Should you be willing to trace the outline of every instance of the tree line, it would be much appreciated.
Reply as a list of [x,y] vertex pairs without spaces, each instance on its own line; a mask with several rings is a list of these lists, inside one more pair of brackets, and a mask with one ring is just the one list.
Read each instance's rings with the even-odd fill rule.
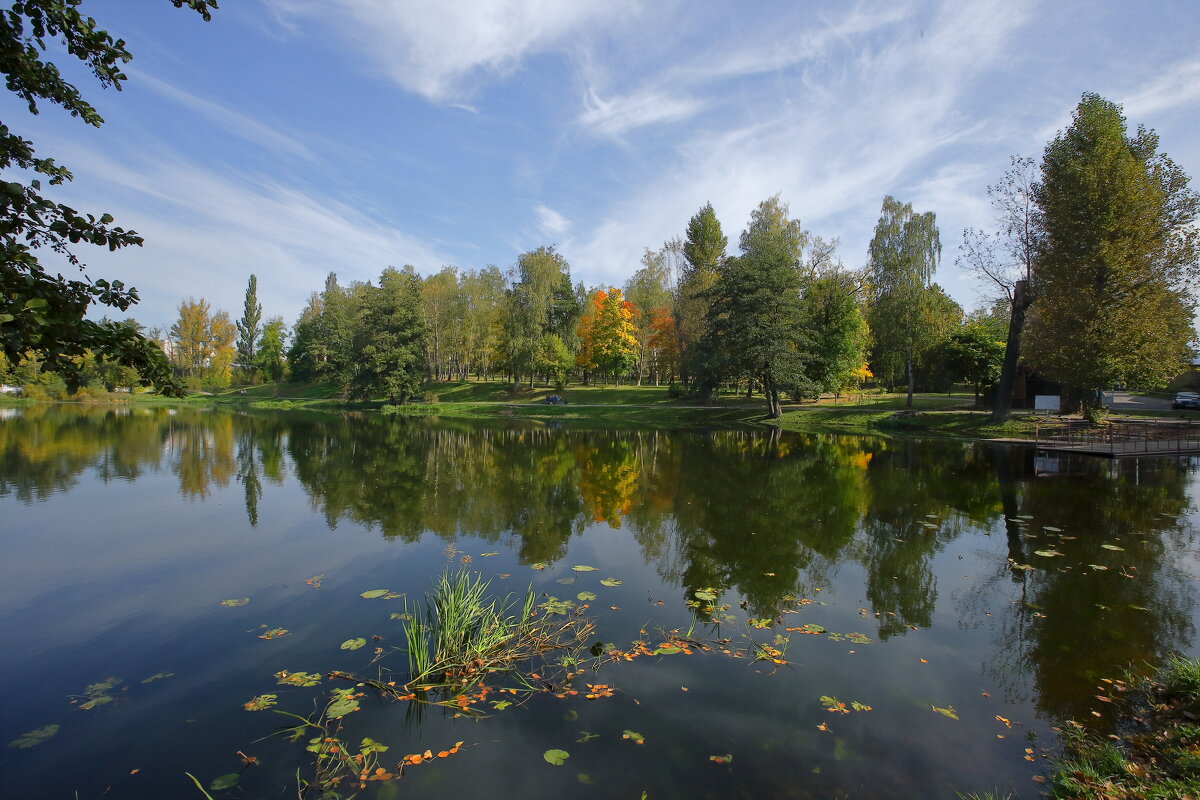
[[[385,268],[377,280],[342,284],[332,272],[289,327],[279,315],[263,320],[256,275],[250,275],[242,317],[236,321],[201,298],[182,301],[177,321],[166,331],[145,331],[129,320],[124,329],[161,342],[175,381],[198,389],[281,379],[333,383],[349,398],[383,397],[400,404],[420,395],[424,380],[504,379],[516,385],[586,383],[668,384],[705,402],[722,390],[764,398],[769,416],[779,417],[783,400],[843,393],[867,379],[908,394],[968,383],[978,398],[992,387],[996,414],[1005,414],[1019,364],[1062,384],[1073,408],[1098,406],[1098,390],[1115,385],[1154,389],[1184,369],[1192,353],[1200,202],[1185,173],[1159,149],[1156,134],[1141,127],[1130,136],[1119,105],[1085,93],[1068,128],[1047,145],[1041,162],[1015,156],[1002,181],[987,190],[998,217],[996,231],[965,230],[957,265],[975,274],[989,299],[969,315],[933,280],[943,255],[935,214],[885,196],[863,266],[848,268],[838,255],[838,243],[805,229],[778,194],[759,202],[739,236],[735,254],[710,202],[698,210],[677,237],[644,252],[639,266],[621,287],[573,282],[569,263],[553,245],[522,252],[510,268],[444,269],[423,278],[410,266]],[[99,348],[65,358],[68,383],[133,381],[129,364]],[[40,354],[36,348],[0,365],[0,376],[29,382]]]

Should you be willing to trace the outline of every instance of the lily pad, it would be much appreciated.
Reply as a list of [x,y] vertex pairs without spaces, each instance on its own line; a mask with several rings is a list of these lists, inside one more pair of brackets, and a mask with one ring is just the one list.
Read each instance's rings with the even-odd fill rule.
[[708,601],[714,601],[717,599],[718,593],[715,589],[703,589],[693,592],[694,596],[698,599]]
[[358,710],[360,706],[358,701],[352,697],[353,690],[334,690],[338,696],[335,702],[331,703],[326,710],[326,715],[330,718],[336,718],[341,717]]
[[627,729],[623,731],[622,738],[629,740],[636,744],[640,745],[644,745],[644,736],[638,732]]
[[585,572],[596,571],[597,568],[587,565],[575,565],[570,568],[574,571],[579,572]]
[[543,757],[545,761],[553,765],[562,765],[570,756],[566,751],[559,749],[552,749],[544,752]]
[[59,725],[55,724],[51,724],[28,732],[22,735],[8,744],[8,748],[24,749],[28,749],[38,745],[44,742],[55,735],[59,729]]
[[597,596],[593,593],[589,591],[584,591],[577,594],[577,599],[581,601],[588,602],[597,599]]
[[570,576],[557,579],[556,578],[556,582],[560,584],[567,585],[573,584],[576,580],[574,576]]
[[270,629],[257,637],[266,640],[270,640],[282,637],[288,633],[288,629],[278,628]]
[[229,773],[213,780],[210,785],[210,789],[216,791],[220,791],[234,787],[238,782],[240,776],[236,773]]
[[366,641],[365,638],[355,638],[344,641],[340,646],[340,649],[347,650],[356,650],[366,645]]
[[1046,557],[1055,557],[1065,555],[1059,551],[1053,550],[1035,550],[1035,555]]
[[389,593],[389,589],[374,589],[363,592],[360,596],[367,599],[374,599],[383,597]]
[[538,563],[531,564],[529,568],[536,570],[542,570],[546,569],[548,565],[544,562],[536,562]]
[[253,698],[242,706],[246,711],[258,711],[265,710],[276,705],[278,696],[274,694],[264,694]]
[[936,712],[951,719],[958,720],[959,718],[953,706],[944,707],[938,707],[934,705],[931,709]]
[[277,684],[304,687],[309,687],[317,685],[322,679],[322,673],[291,672],[284,670],[274,674],[277,679]]
[[248,604],[250,601],[248,597],[229,599],[221,601],[220,605],[224,607],[239,607]]
[[1101,546],[1102,548],[1114,551],[1124,551],[1124,548],[1115,545],[1107,544],[1102,544]]
[[600,580],[601,585],[608,587],[613,587],[618,586],[622,584],[622,580],[610,577]]

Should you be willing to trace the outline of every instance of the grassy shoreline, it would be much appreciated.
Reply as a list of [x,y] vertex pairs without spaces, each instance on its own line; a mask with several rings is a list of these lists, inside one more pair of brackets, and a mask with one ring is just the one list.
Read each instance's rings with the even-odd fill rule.
[[[973,410],[973,398],[967,393],[915,395],[913,409],[906,409],[904,395],[871,393],[841,400],[786,404],[781,420],[768,420],[761,397],[723,395],[707,406],[689,398],[672,398],[666,386],[570,386],[560,392],[551,387],[514,387],[509,383],[472,381],[427,383],[424,401],[391,408],[383,400],[345,401],[330,384],[268,384],[210,394],[196,394],[180,400],[148,394],[95,395],[68,403],[99,405],[107,403],[232,407],[260,410],[380,411],[403,416],[498,420],[516,419],[540,423],[673,429],[715,426],[777,427],[787,431],[893,436],[910,435],[963,439],[1029,438],[1034,434],[1034,415],[1020,412],[998,423],[986,411]],[[1200,412],[1157,412],[1137,415],[1148,418],[1200,418]],[[3,397],[0,406],[17,407],[34,405],[37,401]],[[546,405],[544,399],[558,393],[569,401],[567,405]],[[1114,413],[1112,418],[1132,418]]]

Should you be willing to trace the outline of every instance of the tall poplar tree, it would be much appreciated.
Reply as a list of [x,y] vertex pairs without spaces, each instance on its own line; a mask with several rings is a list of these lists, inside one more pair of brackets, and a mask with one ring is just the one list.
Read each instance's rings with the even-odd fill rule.
[[261,331],[260,324],[262,313],[262,306],[257,300],[257,276],[251,273],[245,295],[243,317],[237,323],[238,334],[237,349],[239,364],[249,374],[254,372],[256,361],[256,350]]
[[1035,196],[1041,229],[1034,269],[1035,298],[1028,315],[1026,356],[1033,367],[1069,386],[1073,406],[1098,407],[1100,389],[1116,384],[1145,389],[1160,386],[1186,366],[1193,330],[1194,299],[1188,282],[1196,278],[1200,253],[1196,223],[1200,197],[1188,187],[1189,178],[1167,155],[1158,152],[1158,135],[1142,127],[1129,137],[1120,106],[1088,92],[1076,108],[1071,125],[1046,146]]
[[681,279],[676,314],[676,327],[681,356],[681,370],[684,383],[688,383],[697,366],[698,352],[697,346],[706,331],[709,302],[705,294],[715,285],[726,257],[727,240],[710,202],[706,203],[688,222],[685,239],[682,246],[685,262]]
[[875,371],[877,375],[885,371],[893,381],[902,370],[907,384],[906,407],[911,407],[914,388],[914,364],[925,351],[938,343],[937,334],[939,326],[935,295],[931,290],[931,281],[940,259],[941,247],[934,212],[916,214],[911,205],[887,196],[883,201],[881,213],[869,249],[868,267],[873,293],[868,322],[875,339]]

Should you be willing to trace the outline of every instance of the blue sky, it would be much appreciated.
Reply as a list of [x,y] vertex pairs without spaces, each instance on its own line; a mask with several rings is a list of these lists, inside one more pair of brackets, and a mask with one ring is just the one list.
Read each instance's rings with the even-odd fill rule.
[[523,250],[555,243],[585,284],[620,284],[638,267],[641,253],[678,234],[702,203],[711,201],[733,244],[755,204],[778,191],[809,231],[841,240],[840,257],[849,267],[861,267],[884,194],[936,212],[944,249],[937,280],[968,309],[979,302],[974,282],[954,266],[963,227],[990,224],[986,186],[999,180],[1013,153],[1038,157],[1086,90],[1123,104],[1129,121],[1158,129],[1163,148],[1195,179],[1200,171],[1200,7],[1190,0],[1158,3],[1035,1],[693,3],[619,0],[524,0],[403,3],[396,0],[226,0],[210,24],[161,0],[113,3],[90,1],[83,6],[135,54],[124,92],[103,91],[78,68],[66,71],[107,119],[102,129],[90,128],[49,106],[32,118],[11,95],[0,98],[1,119],[74,170],[77,181],[54,196],[82,210],[111,213],[147,238],[146,247],[111,253],[82,251],[91,275],[122,279],[142,291],[133,315],[146,324],[169,324],[182,297],[197,295],[239,317],[247,276],[256,272],[265,313],[293,321],[308,295],[334,270],[343,282],[372,279],[387,265],[412,264],[425,275],[445,265],[510,267]]

